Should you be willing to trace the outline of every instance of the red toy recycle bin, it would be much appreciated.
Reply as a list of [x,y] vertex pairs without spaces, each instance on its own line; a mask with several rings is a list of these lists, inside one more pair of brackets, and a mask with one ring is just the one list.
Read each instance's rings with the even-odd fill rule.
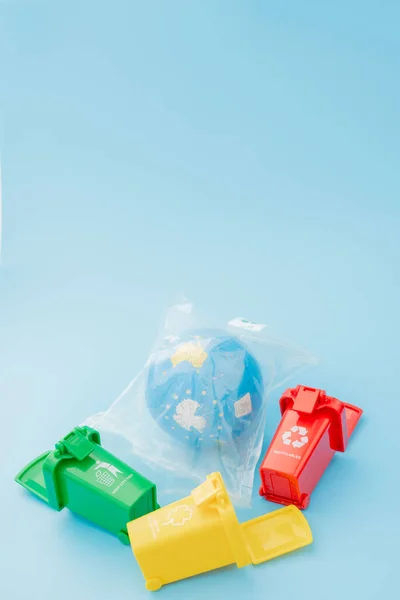
[[312,492],[336,451],[344,452],[350,436],[354,430],[363,412],[360,408],[342,402],[335,398],[327,396],[325,391],[303,386],[286,390],[280,399],[281,421],[260,468],[261,482],[260,494],[268,500],[285,505],[293,504],[299,508],[304,509],[308,506]]

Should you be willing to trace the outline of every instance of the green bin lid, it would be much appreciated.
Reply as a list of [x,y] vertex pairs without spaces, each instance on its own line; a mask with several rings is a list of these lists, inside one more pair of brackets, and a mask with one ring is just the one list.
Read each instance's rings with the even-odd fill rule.
[[57,443],[54,451],[44,453],[24,467],[16,477],[15,481],[57,510],[61,510],[63,506],[58,478],[58,472],[60,464],[66,460],[74,459],[80,461],[84,460],[93,450],[96,445],[101,445],[100,433],[88,427],[77,427]]

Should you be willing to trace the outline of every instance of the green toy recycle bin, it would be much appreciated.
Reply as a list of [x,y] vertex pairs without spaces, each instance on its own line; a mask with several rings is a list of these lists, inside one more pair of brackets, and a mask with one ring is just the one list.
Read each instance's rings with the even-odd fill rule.
[[65,507],[113,533],[124,543],[129,544],[126,524],[159,508],[156,498],[156,486],[102,447],[99,433],[88,427],[76,427],[55,446],[55,450],[41,455],[25,467],[16,477],[16,481],[58,511]]

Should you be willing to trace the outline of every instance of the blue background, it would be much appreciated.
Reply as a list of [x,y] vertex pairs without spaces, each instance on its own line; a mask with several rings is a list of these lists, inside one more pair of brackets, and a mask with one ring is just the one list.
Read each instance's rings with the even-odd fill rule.
[[[0,29],[3,202],[3,251],[0,278],[1,527],[0,596],[6,599],[124,599],[149,597],[131,551],[108,535],[65,512],[54,513],[13,483],[13,477],[25,463],[52,445],[89,414],[108,406],[142,366],[158,328],[163,308],[182,291],[213,316],[224,319],[239,315],[271,324],[277,332],[321,356],[321,364],[305,372],[301,383],[323,387],[331,394],[365,408],[365,415],[345,455],[337,456],[314,493],[307,514],[316,542],[305,550],[257,567],[230,568],[164,588],[159,598],[231,597],[319,599],[396,597],[399,518],[398,362],[399,358],[400,92],[400,5],[396,0],[287,1],[73,1],[0,1]],[[278,423],[277,394],[269,401],[266,445]],[[255,496],[252,510],[239,513],[243,519],[278,507]]]

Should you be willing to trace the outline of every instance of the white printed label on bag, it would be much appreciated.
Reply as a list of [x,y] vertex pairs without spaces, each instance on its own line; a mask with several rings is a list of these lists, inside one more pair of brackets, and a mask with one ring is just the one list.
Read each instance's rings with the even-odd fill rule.
[[235,415],[238,418],[245,416],[251,413],[252,409],[252,406],[250,393],[248,393],[234,403],[234,407]]
[[248,330],[248,331],[259,332],[266,328],[266,324],[259,323],[248,320],[243,318],[237,317],[228,322],[228,325]]

